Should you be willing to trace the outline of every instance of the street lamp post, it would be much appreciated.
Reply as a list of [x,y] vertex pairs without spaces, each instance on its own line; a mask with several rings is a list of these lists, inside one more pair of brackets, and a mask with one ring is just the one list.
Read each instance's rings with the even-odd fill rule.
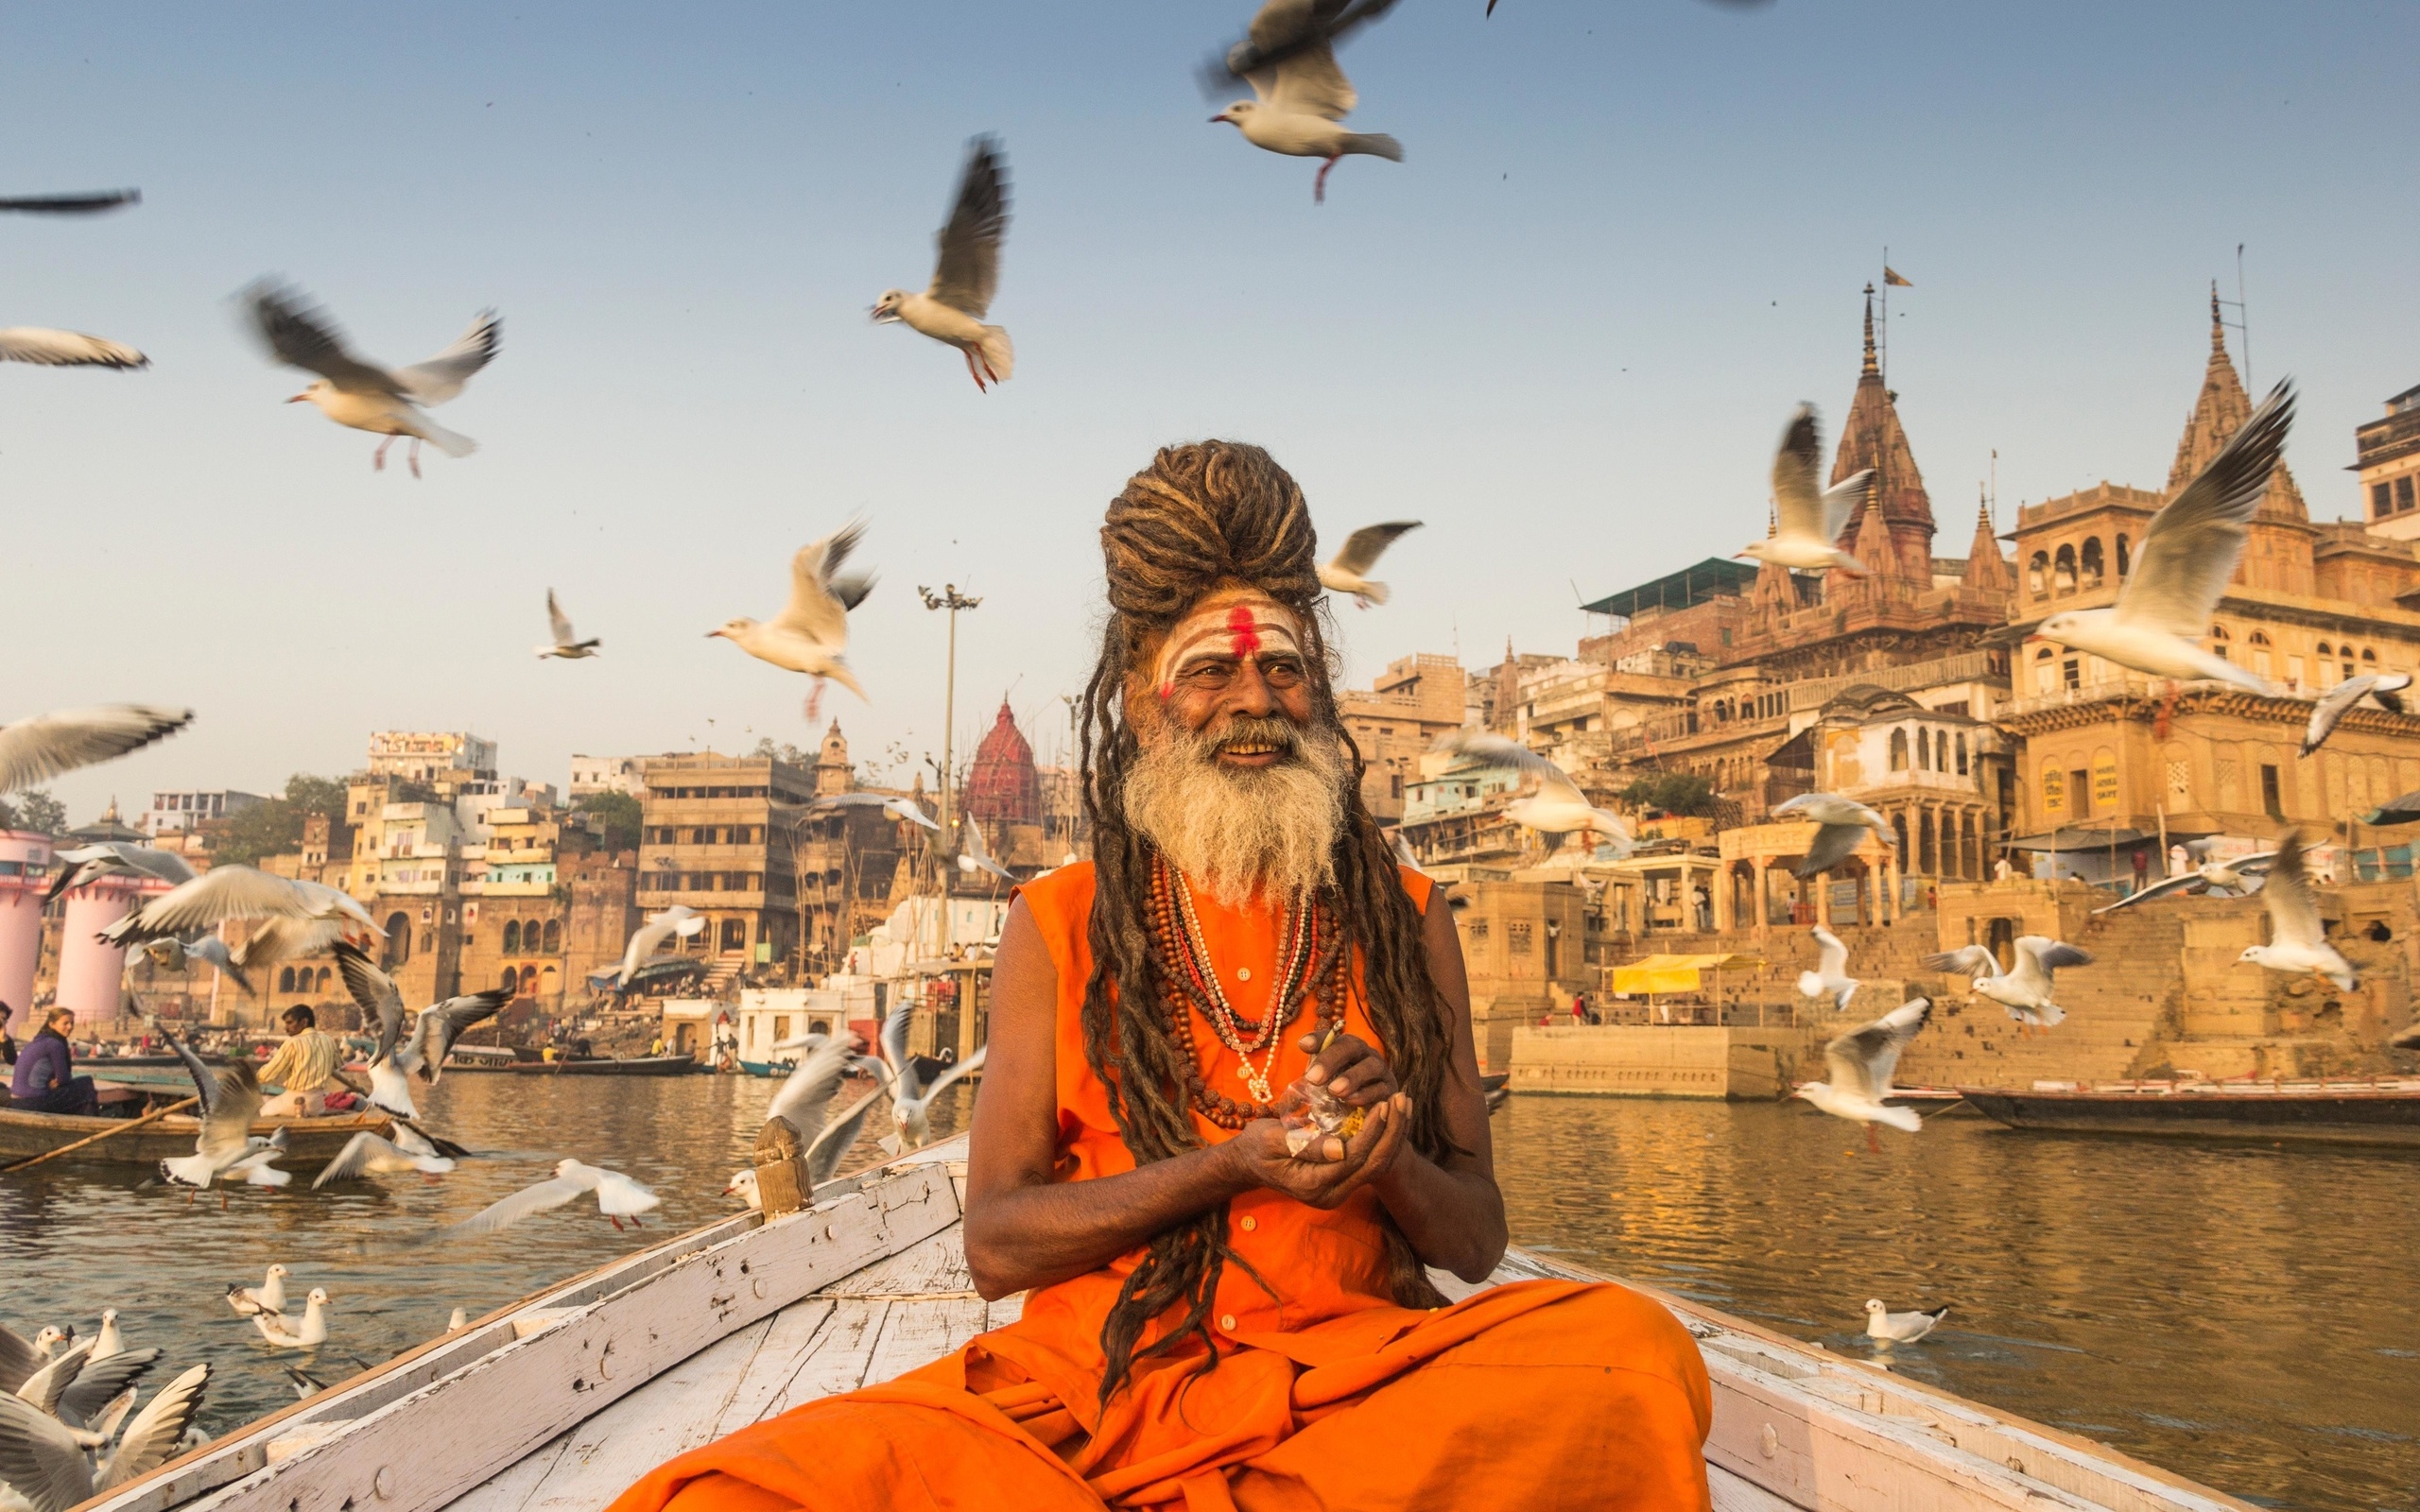
[[[941,784],[940,845],[954,854],[952,818],[954,702],[956,620],[959,611],[978,608],[981,599],[961,593],[950,583],[939,594],[920,584],[918,591],[927,610],[948,610],[948,647],[945,680],[945,707]],[[936,856],[936,880],[941,891],[946,892],[946,874],[941,868]]]

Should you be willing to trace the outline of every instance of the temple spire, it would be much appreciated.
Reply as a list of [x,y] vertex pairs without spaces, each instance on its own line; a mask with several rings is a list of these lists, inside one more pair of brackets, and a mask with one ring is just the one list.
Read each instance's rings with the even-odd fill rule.
[[2210,284],[2210,306],[2212,321],[2212,346],[2214,353],[2223,355],[2225,348],[2224,331],[2221,311],[2221,303],[2215,280]]
[[1963,586],[1976,591],[2004,593],[2014,590],[2014,575],[2007,560],[2001,556],[1991,514],[1988,495],[1979,484],[1979,510],[1975,535],[1962,578]]
[[1874,320],[1875,287],[1870,282],[1864,288],[1865,305],[1863,322],[1863,357],[1861,375],[1878,375]]

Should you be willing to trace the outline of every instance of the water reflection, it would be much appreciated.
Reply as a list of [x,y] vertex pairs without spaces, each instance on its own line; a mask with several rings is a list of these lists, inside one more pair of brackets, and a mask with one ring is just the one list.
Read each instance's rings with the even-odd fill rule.
[[[146,1173],[131,1167],[57,1162],[0,1180],[0,1230],[9,1241],[0,1266],[0,1320],[28,1335],[49,1321],[95,1328],[101,1308],[114,1305],[130,1347],[165,1349],[156,1379],[203,1359],[215,1366],[202,1425],[218,1434],[295,1400],[281,1366],[289,1362],[331,1383],[443,1332],[451,1309],[462,1305],[474,1317],[658,1239],[742,1210],[719,1194],[731,1173],[746,1164],[776,1081],[716,1075],[660,1080],[460,1075],[415,1092],[430,1126],[483,1154],[442,1178],[400,1175],[309,1190],[317,1167],[296,1164],[297,1180],[285,1190],[235,1187],[223,1212],[215,1190],[189,1205],[182,1194],[141,1185]],[[382,1242],[419,1234],[548,1176],[553,1160],[567,1155],[626,1172],[664,1198],[644,1230],[616,1232],[587,1199],[488,1238],[452,1246],[389,1249]],[[313,1354],[273,1352],[222,1300],[229,1281],[257,1282],[273,1261],[291,1267],[290,1294],[323,1285],[330,1294],[330,1339]],[[932,1112],[937,1138],[956,1131],[972,1097],[963,1085],[945,1091]],[[873,1117],[842,1173],[877,1161],[887,1119]]]
[[1867,1353],[1862,1302],[1879,1296],[1894,1309],[1951,1304],[1950,1317],[1924,1343],[1890,1351],[1899,1372],[2072,1430],[2263,1504],[2303,1507],[2410,1507],[2420,1503],[2420,1321],[2412,1307],[2411,1256],[2420,1251],[2420,1160],[2405,1153],[2187,1144],[2019,1134],[1976,1119],[1944,1118],[1870,1158],[1853,1126],[1794,1106],[1522,1096],[1494,1121],[1513,1241],[1654,1284],[1841,1352]]

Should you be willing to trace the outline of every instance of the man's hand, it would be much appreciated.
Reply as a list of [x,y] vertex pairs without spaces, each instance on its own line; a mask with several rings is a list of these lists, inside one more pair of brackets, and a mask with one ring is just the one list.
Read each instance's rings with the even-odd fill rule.
[[1298,1042],[1300,1049],[1319,1052],[1302,1079],[1308,1084],[1322,1087],[1349,1107],[1372,1108],[1393,1097],[1399,1089],[1388,1061],[1376,1050],[1354,1035],[1340,1034],[1322,1050],[1319,1050],[1320,1037],[1315,1033],[1304,1035]]
[[1350,1142],[1331,1136],[1317,1140],[1298,1157],[1288,1151],[1286,1127],[1276,1119],[1256,1120],[1217,1149],[1228,1160],[1242,1188],[1267,1188],[1320,1209],[1336,1209],[1357,1188],[1386,1173],[1402,1148],[1405,1130],[1409,1127],[1409,1099],[1399,1092],[1370,1108],[1362,1129]]

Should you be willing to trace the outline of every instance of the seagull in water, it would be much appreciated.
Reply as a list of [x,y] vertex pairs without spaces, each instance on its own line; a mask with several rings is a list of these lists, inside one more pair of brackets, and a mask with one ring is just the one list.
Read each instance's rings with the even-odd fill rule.
[[929,1108],[938,1095],[955,1082],[982,1067],[989,1045],[944,1068],[929,1084],[922,1083],[908,1047],[908,1034],[916,1009],[914,999],[904,999],[888,1012],[882,1030],[879,1048],[892,1103],[893,1132],[880,1142],[884,1150],[894,1157],[924,1146],[931,1141]]
[[1817,969],[1800,973],[1797,986],[1801,995],[1812,999],[1831,998],[1836,1011],[1844,1011],[1861,982],[1847,975],[1848,951],[1844,943],[1827,929],[1818,924],[1810,933],[1820,948]]
[[1009,217],[1009,185],[1002,150],[995,137],[981,136],[972,139],[949,218],[937,235],[938,258],[931,284],[922,295],[893,288],[881,294],[870,314],[875,323],[902,322],[918,332],[959,350],[979,390],[988,391],[986,383],[1003,383],[1012,372],[1013,352],[1009,335],[1003,327],[982,323],[997,289],[1001,250]]
[[226,1293],[227,1302],[238,1315],[251,1316],[265,1311],[274,1313],[282,1311],[285,1301],[285,1281],[291,1272],[283,1263],[272,1263],[267,1269],[264,1281],[259,1287],[247,1287],[240,1283],[231,1284]]
[[1789,799],[1772,810],[1772,819],[1814,822],[1821,827],[1793,874],[1802,880],[1835,868],[1858,849],[1869,830],[1881,839],[1886,848],[1896,853],[1896,833],[1885,816],[1866,805],[1833,794],[1808,793]]
[[2061,968],[2089,965],[2094,957],[2081,948],[2044,936],[2028,935],[2014,940],[2014,967],[2004,974],[1989,946],[1979,944],[1920,957],[1923,970],[1969,975],[1973,991],[2001,1005],[2022,1032],[2050,1027],[2064,1021],[2066,1011],[2052,1001],[2054,972]]
[[501,320],[493,310],[482,311],[455,343],[424,362],[390,370],[363,360],[347,350],[340,333],[324,311],[306,305],[298,292],[265,280],[244,291],[256,330],[273,360],[320,375],[286,403],[311,402],[335,422],[385,437],[373,455],[373,470],[383,470],[386,452],[397,436],[412,438],[406,464],[415,478],[420,477],[419,448],[424,439],[456,458],[475,451],[475,441],[436,424],[424,410],[449,402],[498,353]]
[[1387,585],[1366,577],[1382,555],[1399,536],[1421,527],[1421,521],[1404,521],[1366,526],[1352,533],[1335,558],[1316,569],[1321,585],[1331,592],[1350,595],[1361,609],[1387,603],[1391,594]]
[[325,1289],[314,1288],[307,1294],[305,1310],[299,1326],[293,1326],[284,1314],[264,1312],[253,1316],[252,1321],[264,1338],[277,1349],[312,1350],[324,1343],[328,1335],[326,1309],[330,1299]]
[[1869,1152],[1881,1154],[1874,1125],[1881,1123],[1913,1133],[1921,1128],[1922,1119],[1913,1109],[1887,1106],[1895,1067],[1905,1047],[1927,1022],[1933,1008],[1928,999],[1916,998],[1885,1015],[1830,1040],[1824,1049],[1829,1079],[1796,1087],[1793,1095],[1808,1101],[1825,1113],[1865,1125]]
[[2133,569],[2112,608],[2063,611],[2046,618],[2033,631],[2034,637],[2095,654],[2137,672],[2175,680],[2216,679],[2263,695],[2269,691],[2266,679],[2203,647],[2214,610],[2241,558],[2253,521],[2277,462],[2293,418],[2294,395],[2290,382],[2281,382],[2197,477],[2154,515],[2135,556]]
[[187,726],[194,712],[134,704],[120,704],[70,709],[25,718],[0,727],[0,796],[32,786],[67,772],[134,751]]
[[1818,482],[1822,453],[1819,424],[1813,405],[1802,404],[1786,428],[1772,465],[1772,485],[1774,507],[1774,534],[1763,541],[1750,543],[1737,555],[1800,570],[1838,569],[1858,578],[1871,576],[1868,568],[1837,543],[1842,532],[1870,491],[1873,470],[1863,470],[1825,490]]
[[2286,973],[2308,973],[2327,980],[2343,992],[2356,991],[2359,978],[2353,966],[2325,938],[2325,924],[2307,864],[2307,852],[2297,833],[2290,829],[2282,837],[2261,895],[2272,923],[2272,942],[2245,948],[2238,961]]
[[440,1077],[444,1058],[465,1030],[492,1018],[511,1001],[516,989],[507,988],[450,998],[420,1010],[407,1039],[402,1032],[406,1010],[395,983],[356,947],[338,941],[334,948],[340,976],[356,1005],[379,1025],[375,1048],[368,1064],[371,1103],[382,1110],[406,1119],[420,1116],[411,1099],[409,1078],[413,1073],[433,1086]]
[[1868,1315],[1865,1331],[1869,1336],[1886,1343],[1913,1343],[1928,1334],[1951,1310],[1948,1306],[1928,1310],[1891,1313],[1880,1299],[1870,1299],[1864,1304]]
[[1568,774],[1541,755],[1504,736],[1463,730],[1446,734],[1434,748],[1495,767],[1516,771],[1539,778],[1539,790],[1508,804],[1503,812],[1514,823],[1554,836],[1577,832],[1599,834],[1614,850],[1616,859],[1628,855],[1635,847],[1629,826],[1617,816],[1591,805]]
[[560,608],[554,592],[550,587],[547,593],[546,605],[552,643],[536,650],[538,658],[583,659],[595,656],[602,641],[598,639],[579,640],[571,623]]
[[874,583],[871,575],[839,575],[839,570],[863,536],[864,523],[854,521],[836,533],[804,546],[792,557],[792,592],[781,613],[769,623],[735,617],[706,635],[728,639],[755,659],[817,679],[804,709],[808,721],[817,718],[824,679],[836,680],[864,700],[867,695],[845,664],[848,612],[862,601]]
[[2300,752],[2308,758],[2325,743],[2343,717],[2366,696],[2390,712],[2400,714],[2407,711],[2401,694],[2411,686],[2414,678],[2409,673],[2371,674],[2358,676],[2343,681],[2315,701]]
[[510,1194],[465,1219],[437,1230],[429,1237],[451,1239],[476,1237],[496,1232],[538,1212],[563,1206],[585,1194],[595,1194],[601,1213],[619,1230],[626,1216],[637,1227],[639,1215],[659,1206],[662,1199],[622,1173],[589,1165],[571,1158],[557,1161],[554,1177]]
[[1273,153],[1324,159],[1314,181],[1314,203],[1322,203],[1327,174],[1343,156],[1359,154],[1402,161],[1402,146],[1392,135],[1349,131],[1340,123],[1357,105],[1357,94],[1336,60],[1334,45],[1359,26],[1386,12],[1393,0],[1267,0],[1253,18],[1246,41],[1228,51],[1226,71],[1251,85],[1254,98],[1235,100],[1209,120],[1235,125],[1248,143]]

